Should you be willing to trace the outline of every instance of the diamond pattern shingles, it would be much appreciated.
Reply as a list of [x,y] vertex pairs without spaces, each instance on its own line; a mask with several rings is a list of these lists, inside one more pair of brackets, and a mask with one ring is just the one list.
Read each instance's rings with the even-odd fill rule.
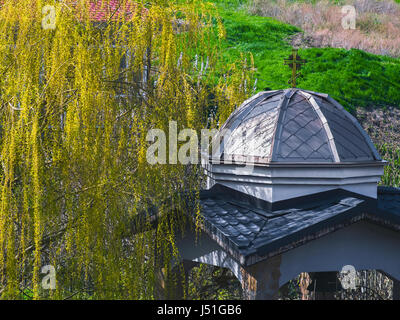
[[367,143],[362,135],[348,117],[346,117],[342,110],[340,110],[335,106],[326,101],[321,101],[319,104],[322,111],[328,122],[331,129],[340,158],[345,161],[370,160],[374,159],[373,155]]
[[[256,116],[250,117],[245,117],[242,121],[241,125],[234,129],[231,134],[224,151],[229,154],[240,155],[248,155],[266,157],[270,156],[273,132],[275,126],[275,122],[278,115],[278,109],[276,104],[274,108],[270,109],[268,113],[260,113]],[[251,144],[247,143],[252,140]],[[253,109],[256,110],[257,106]]]
[[236,156],[240,158],[255,157],[274,162],[341,162],[368,161],[381,160],[375,157],[376,151],[366,137],[365,133],[361,131],[344,109],[337,105],[326,95],[296,89],[267,92],[263,92],[248,100],[229,117],[223,128],[231,130],[225,137],[224,149],[220,156],[227,155],[229,159]]
[[278,149],[277,161],[304,161],[311,160],[324,162],[332,159],[329,149],[327,136],[323,129],[323,125],[317,114],[313,109],[312,105],[308,103],[304,97],[297,93],[295,93],[290,102],[286,108],[282,125],[282,131],[280,139],[280,145]]

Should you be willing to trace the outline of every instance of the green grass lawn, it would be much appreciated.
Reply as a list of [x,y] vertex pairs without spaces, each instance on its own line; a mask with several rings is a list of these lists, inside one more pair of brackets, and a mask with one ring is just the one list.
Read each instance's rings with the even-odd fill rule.
[[[344,105],[347,109],[352,109],[358,106],[400,106],[400,59],[370,54],[360,50],[348,50],[333,48],[313,48],[299,50],[300,55],[309,62],[302,70],[303,77],[298,80],[298,87],[314,91],[327,93]],[[215,2],[219,7],[227,33],[227,38],[224,44],[224,57],[227,62],[233,61],[240,56],[240,52],[248,52],[253,53],[258,81],[257,89],[262,90],[266,88],[273,89],[287,88],[290,77],[290,69],[283,64],[284,58],[288,57],[291,51],[291,47],[285,39],[294,34],[301,31],[296,27],[282,23],[274,19],[249,15],[242,6],[245,1],[235,0],[220,0]]]

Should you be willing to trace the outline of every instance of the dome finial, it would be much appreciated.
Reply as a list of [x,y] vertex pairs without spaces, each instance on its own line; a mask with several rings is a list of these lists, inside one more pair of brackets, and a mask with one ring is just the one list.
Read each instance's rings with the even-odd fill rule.
[[291,80],[288,81],[289,84],[291,84],[292,88],[296,88],[296,80],[299,75],[300,74],[296,72],[301,69],[301,66],[308,62],[304,59],[300,59],[302,58],[298,55],[298,49],[297,49],[292,48],[292,54],[288,57],[290,58],[283,60],[285,61],[285,65],[288,65],[292,70],[292,75]]

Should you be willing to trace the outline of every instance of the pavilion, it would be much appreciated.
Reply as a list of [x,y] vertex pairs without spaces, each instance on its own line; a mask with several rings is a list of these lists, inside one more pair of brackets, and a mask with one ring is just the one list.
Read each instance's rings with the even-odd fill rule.
[[337,272],[347,265],[353,266],[357,270],[378,270],[389,276],[394,282],[393,299],[400,299],[400,189],[378,186],[386,162],[382,160],[371,141],[356,119],[329,95],[293,88],[284,90],[261,92],[245,102],[231,114],[216,137],[221,143],[219,149],[212,152],[203,164],[208,180],[208,188],[200,193],[201,215],[203,219],[201,238],[196,241],[196,233],[190,229],[177,241],[186,274],[195,264],[202,263],[230,269],[241,283],[246,299],[277,299],[279,287],[304,272],[318,274]]

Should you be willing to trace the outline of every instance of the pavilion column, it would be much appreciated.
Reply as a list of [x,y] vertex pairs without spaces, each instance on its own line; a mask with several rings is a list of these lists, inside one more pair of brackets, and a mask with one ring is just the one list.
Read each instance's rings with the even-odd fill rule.
[[302,300],[309,300],[310,298],[310,292],[308,289],[309,285],[310,285],[312,280],[310,276],[307,272],[304,272],[300,274],[300,285],[299,283],[301,293],[302,295]]
[[281,275],[280,270],[281,260],[281,256],[279,255],[250,266],[241,267],[241,281],[244,299],[251,300],[273,300],[278,298],[279,284],[279,280]]
[[183,260],[180,264],[174,266],[168,275],[165,268],[161,268],[156,272],[155,295],[155,299],[166,300],[180,300],[184,299],[187,295],[188,291],[188,277],[190,272],[192,268],[198,265],[199,263],[187,260]]

